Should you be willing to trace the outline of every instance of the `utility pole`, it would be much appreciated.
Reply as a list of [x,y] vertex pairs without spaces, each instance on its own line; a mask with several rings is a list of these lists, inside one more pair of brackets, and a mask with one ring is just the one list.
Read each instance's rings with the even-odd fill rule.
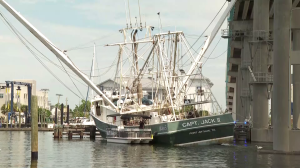
[[42,89],[40,90],[44,92],[44,103],[43,116],[40,118],[44,118],[42,119],[43,123],[42,121],[43,125],[40,126],[45,127],[45,112],[46,108],[45,110],[46,100],[46,93],[50,90],[48,89]]
[[[64,96],[61,94],[56,94],[57,97],[58,95],[58,106],[59,104],[59,100],[61,96]],[[57,118],[59,118],[58,116]],[[57,106],[57,108],[58,108],[58,107]],[[57,123],[58,123],[58,122],[57,121]]]

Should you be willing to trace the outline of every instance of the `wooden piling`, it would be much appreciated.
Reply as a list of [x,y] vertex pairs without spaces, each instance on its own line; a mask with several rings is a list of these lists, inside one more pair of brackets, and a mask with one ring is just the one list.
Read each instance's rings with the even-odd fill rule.
[[72,139],[72,135],[73,137],[72,132],[73,131],[69,131],[68,134],[68,139]]
[[31,163],[30,168],[37,168],[38,166],[37,167],[38,163],[37,160],[32,160]]
[[57,114],[57,107],[55,107],[55,124],[56,126],[58,122],[57,121],[57,117],[58,119]]
[[27,107],[25,107],[24,117],[25,119],[25,127],[27,127],[28,118],[26,117],[28,116],[27,113]]
[[95,139],[96,129],[96,127],[95,126],[91,126],[90,131],[90,139]]
[[62,138],[63,132],[63,126],[61,126],[63,125],[59,126],[58,131],[59,139]]
[[8,116],[8,111],[7,113],[7,117],[6,128],[8,128],[8,121],[9,123]]
[[21,128],[21,112],[19,112],[19,117],[18,121],[19,125],[19,128]]
[[38,160],[38,109],[37,100],[37,96],[32,96],[31,101],[31,160]]
[[[46,121],[45,121],[45,111],[44,111],[44,113],[43,113],[43,123],[44,123],[44,128],[47,128],[47,126],[46,126]],[[45,110],[45,109],[44,109]]]
[[59,131],[58,133],[59,129],[58,131],[58,127],[59,126],[55,125],[54,130],[54,138],[59,138]]
[[67,121],[66,121],[69,126],[69,105],[67,105]]
[[64,108],[63,110],[64,106],[62,102],[61,107],[61,124],[63,127],[63,114]]

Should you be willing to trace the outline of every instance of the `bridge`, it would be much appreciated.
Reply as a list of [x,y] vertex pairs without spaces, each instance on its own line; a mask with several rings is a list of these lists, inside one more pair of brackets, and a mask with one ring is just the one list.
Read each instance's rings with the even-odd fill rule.
[[[229,24],[228,28],[221,31],[222,37],[228,39],[226,90],[226,102],[228,111],[232,112],[235,120],[241,122],[250,120],[252,123],[251,140],[259,142],[273,142],[273,149],[286,152],[295,151],[300,151],[300,145],[295,141],[300,138],[300,131],[298,131],[300,124],[299,118],[300,108],[300,67],[300,53],[300,21],[296,19],[300,17],[300,0],[237,0],[232,10],[228,19]],[[293,99],[293,127],[291,123],[291,96],[292,92],[294,96]],[[271,109],[271,125],[269,125],[269,109]],[[291,64],[293,67],[293,75],[291,75]],[[291,89],[291,83],[293,83],[293,89]],[[271,107],[269,107],[269,101],[271,101]]]

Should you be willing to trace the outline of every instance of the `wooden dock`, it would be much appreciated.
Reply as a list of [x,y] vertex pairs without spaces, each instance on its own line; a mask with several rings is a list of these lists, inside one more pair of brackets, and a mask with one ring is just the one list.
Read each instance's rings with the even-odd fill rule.
[[[0,128],[0,131],[31,131],[31,128]],[[38,131],[52,131],[55,129],[51,128],[38,128]]]
[[75,138],[74,137],[74,136],[78,137],[81,139],[84,137],[88,137],[88,136],[92,139],[94,139],[100,137],[101,137],[99,132],[96,132],[96,127],[92,125],[77,125],[65,126],[57,125],[59,126],[55,126],[53,130],[53,135],[55,139],[59,139],[65,137],[66,137],[69,139]]

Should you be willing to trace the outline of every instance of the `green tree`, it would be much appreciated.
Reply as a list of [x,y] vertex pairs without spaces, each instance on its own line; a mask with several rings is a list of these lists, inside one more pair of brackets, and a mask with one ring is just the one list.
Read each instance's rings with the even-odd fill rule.
[[25,112],[27,108],[28,111],[28,106],[26,105],[21,105],[21,111],[24,112]]
[[[91,103],[90,101],[84,102],[86,101],[82,100],[80,105],[76,105],[76,106],[72,112],[73,112],[73,117],[89,117],[90,107],[91,107]],[[84,115],[85,113],[86,115],[86,116]]]
[[47,110],[46,111],[45,115],[48,119],[52,114],[51,111]]
[[[1,109],[1,113],[5,115],[6,115],[6,113],[11,111],[10,104],[9,102],[8,106],[7,108],[5,104],[2,105]],[[13,105],[13,110],[16,112],[22,111],[22,107],[21,105],[21,109],[18,109],[17,111],[17,105],[15,102]]]
[[57,103],[56,105],[55,103],[55,108],[56,106],[59,110],[62,104]]

